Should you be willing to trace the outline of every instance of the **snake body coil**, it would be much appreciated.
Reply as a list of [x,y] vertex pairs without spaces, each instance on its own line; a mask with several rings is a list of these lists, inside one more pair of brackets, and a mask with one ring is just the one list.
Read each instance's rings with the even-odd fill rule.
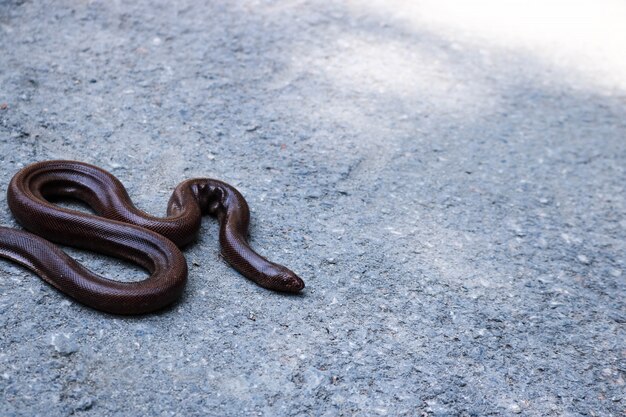
[[[211,179],[192,179],[183,182],[176,187],[169,201],[165,218],[153,217],[135,207],[122,184],[110,173],[92,165],[74,161],[47,161],[29,165],[18,172],[11,181],[7,193],[8,204],[15,217],[30,233],[0,226],[0,256],[14,261],[32,270],[48,283],[86,305],[108,312],[122,314],[138,314],[157,310],[175,301],[182,293],[187,277],[187,264],[179,248],[193,242],[199,229],[202,213],[218,217],[220,224],[219,240],[223,257],[239,272],[259,285],[272,290],[295,293],[304,288],[304,282],[294,273],[285,267],[271,262],[260,256],[249,247],[246,239],[249,222],[249,208],[243,196],[233,187],[223,182]],[[108,279],[89,271],[49,241],[90,250],[130,261],[150,271],[150,277],[141,282],[121,282]],[[66,209],[51,203],[57,198],[70,197],[86,203],[97,215]]]

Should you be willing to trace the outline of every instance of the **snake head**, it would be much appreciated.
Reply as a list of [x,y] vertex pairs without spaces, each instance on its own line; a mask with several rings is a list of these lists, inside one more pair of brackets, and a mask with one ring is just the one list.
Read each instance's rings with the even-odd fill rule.
[[299,277],[292,271],[287,268],[277,264],[278,271],[274,276],[272,288],[276,290],[291,293],[297,293],[302,290],[305,286],[304,281]]

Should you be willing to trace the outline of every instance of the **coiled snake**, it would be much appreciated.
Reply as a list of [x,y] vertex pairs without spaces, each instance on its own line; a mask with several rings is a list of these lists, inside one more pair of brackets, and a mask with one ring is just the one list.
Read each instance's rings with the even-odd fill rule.
[[[48,283],[86,305],[107,312],[121,314],[141,314],[159,309],[173,302],[181,295],[187,279],[187,262],[179,249],[194,240],[200,227],[201,215],[208,214],[218,217],[220,225],[219,240],[223,257],[239,272],[262,287],[278,291],[296,293],[304,288],[304,283],[295,273],[283,266],[269,261],[252,250],[247,243],[249,208],[243,196],[233,187],[221,181],[210,179],[192,179],[184,181],[175,188],[167,207],[167,217],[160,218],[149,215],[135,207],[122,183],[109,172],[95,166],[75,161],[46,161],[30,165],[20,170],[11,180],[7,194],[8,204],[18,222],[31,233],[0,226],[0,256],[16,262],[32,270]],[[121,282],[107,279],[88,270],[49,241],[81,248],[131,261],[148,270],[151,275],[146,280],[138,282]],[[96,215],[63,208],[50,202],[63,197],[77,199],[88,205]]]

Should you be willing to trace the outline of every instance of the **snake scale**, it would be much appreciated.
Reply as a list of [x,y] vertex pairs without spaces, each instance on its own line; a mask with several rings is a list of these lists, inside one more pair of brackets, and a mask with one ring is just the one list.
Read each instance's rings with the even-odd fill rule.
[[[29,232],[0,226],[0,256],[27,267],[53,286],[82,303],[99,310],[119,314],[142,314],[160,309],[180,298],[187,279],[187,263],[180,249],[194,240],[200,227],[201,216],[207,214],[217,217],[220,224],[219,239],[222,256],[236,270],[262,287],[281,292],[297,293],[304,288],[304,283],[294,272],[283,266],[269,261],[252,250],[248,244],[249,208],[243,196],[232,186],[220,181],[206,178],[185,180],[175,188],[167,206],[167,217],[161,218],[152,216],[135,207],[122,183],[109,172],[92,165],[75,161],[43,161],[24,167],[11,180],[7,193],[7,200],[14,217]],[[138,282],[121,282],[108,279],[92,272],[73,259],[51,242],[81,248],[130,261],[148,270],[151,276]],[[77,199],[89,206],[96,214],[92,214],[66,209],[53,203],[62,198]]]

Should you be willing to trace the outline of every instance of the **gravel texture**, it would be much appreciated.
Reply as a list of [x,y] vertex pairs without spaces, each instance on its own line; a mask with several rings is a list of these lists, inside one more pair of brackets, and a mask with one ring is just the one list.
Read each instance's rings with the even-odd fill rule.
[[[218,1],[1,1],[0,8],[0,179],[3,189],[17,170],[34,161],[59,158],[77,159],[104,167],[121,179],[138,206],[153,214],[163,213],[170,192],[182,179],[207,175],[236,185],[252,207],[251,244],[262,253],[298,272],[308,284],[303,296],[285,296],[259,288],[229,268],[219,256],[216,221],[206,219],[199,240],[185,251],[191,271],[183,300],[163,312],[139,317],[114,317],[77,304],[15,264],[0,260],[0,416],[510,416],[623,416],[626,412],[626,79],[601,75],[603,60],[580,60],[503,39],[484,39],[471,31],[441,26],[402,2]],[[130,280],[146,277],[139,268],[94,254],[68,248],[83,264],[113,279]],[[17,227],[1,194],[0,224]]]

